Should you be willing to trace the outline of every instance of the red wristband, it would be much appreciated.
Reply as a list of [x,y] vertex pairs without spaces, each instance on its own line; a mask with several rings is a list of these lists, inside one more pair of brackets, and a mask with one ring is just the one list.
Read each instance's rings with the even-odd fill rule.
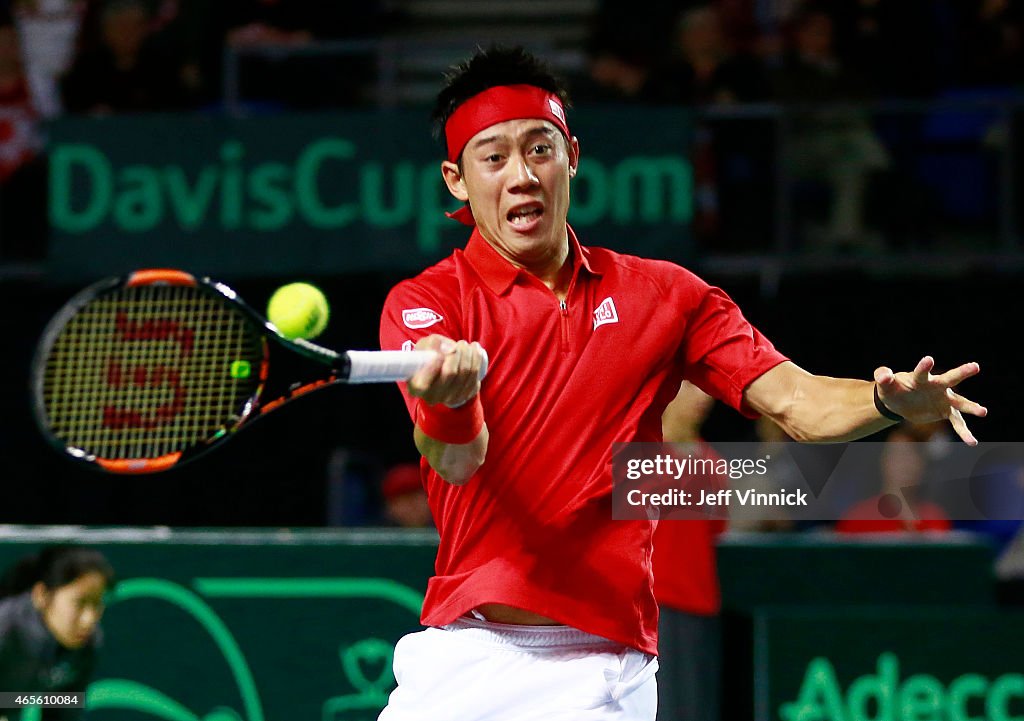
[[424,434],[436,440],[449,444],[467,444],[474,440],[480,433],[484,425],[483,407],[478,393],[472,400],[457,408],[451,408],[441,403],[432,406],[420,401],[417,408],[417,425]]

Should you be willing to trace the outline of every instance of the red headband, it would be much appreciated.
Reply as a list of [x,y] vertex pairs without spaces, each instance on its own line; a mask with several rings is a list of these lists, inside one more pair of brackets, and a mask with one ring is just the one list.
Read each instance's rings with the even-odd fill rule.
[[445,131],[449,161],[456,162],[470,139],[483,129],[504,121],[528,118],[537,118],[551,121],[569,140],[570,136],[563,105],[556,95],[536,86],[522,84],[492,87],[474,96],[459,106],[451,115],[445,125]]
[[[505,121],[528,118],[537,118],[550,121],[564,134],[567,140],[571,138],[562,103],[556,95],[536,86],[520,84],[504,86],[494,86],[472,97],[457,107],[445,124],[445,131],[449,161],[456,162],[470,139],[483,129]],[[468,204],[454,212],[446,215],[467,225],[476,225]]]

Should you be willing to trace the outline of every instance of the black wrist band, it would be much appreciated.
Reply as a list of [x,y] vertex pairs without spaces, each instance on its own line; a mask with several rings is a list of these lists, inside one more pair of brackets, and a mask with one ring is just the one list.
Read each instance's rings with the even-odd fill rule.
[[900,422],[906,419],[903,417],[887,408],[882,401],[879,395],[878,383],[874,383],[874,404],[879,413],[884,417],[895,422]]

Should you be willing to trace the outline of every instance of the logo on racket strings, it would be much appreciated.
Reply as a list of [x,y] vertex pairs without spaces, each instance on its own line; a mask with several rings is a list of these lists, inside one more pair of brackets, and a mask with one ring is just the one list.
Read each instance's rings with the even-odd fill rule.
[[[106,390],[115,395],[107,397],[109,402],[102,407],[102,426],[112,430],[139,429],[153,429],[170,422],[181,414],[186,406],[187,392],[182,382],[182,369],[168,357],[163,363],[153,360],[156,356],[150,356],[150,362],[132,364],[112,354],[107,359],[105,374]],[[125,313],[117,313],[115,320],[114,340],[118,342],[169,342],[177,346],[179,359],[189,358],[195,350],[195,330],[173,319],[163,318],[130,319]]]

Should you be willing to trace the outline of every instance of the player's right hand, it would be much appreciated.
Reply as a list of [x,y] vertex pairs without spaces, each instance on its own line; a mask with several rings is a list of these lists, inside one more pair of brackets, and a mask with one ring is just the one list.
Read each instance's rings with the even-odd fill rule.
[[480,390],[479,375],[482,363],[482,349],[478,342],[457,341],[435,333],[420,339],[414,349],[434,351],[438,356],[409,379],[408,388],[410,395],[423,399],[429,405],[443,403],[451,407],[460,406],[472,399]]

